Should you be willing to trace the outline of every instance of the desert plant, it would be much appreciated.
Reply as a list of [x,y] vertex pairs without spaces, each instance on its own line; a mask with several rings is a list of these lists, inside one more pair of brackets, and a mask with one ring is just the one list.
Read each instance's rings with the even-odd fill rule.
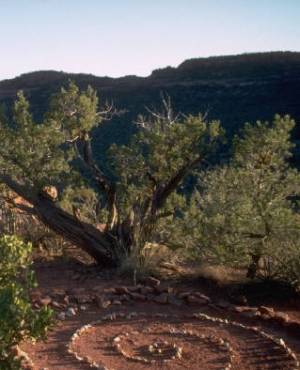
[[44,336],[51,320],[51,310],[46,307],[39,310],[34,310],[31,305],[29,294],[31,289],[36,285],[33,272],[31,266],[31,245],[22,242],[18,237],[5,235],[0,237],[0,369],[20,369],[20,359],[16,358],[14,350],[15,346],[25,339],[35,339]]
[[[143,258],[142,250],[147,243],[160,243],[160,226],[163,218],[169,217],[170,222],[177,214],[177,199],[183,200],[178,194],[181,184],[191,172],[203,165],[204,161],[213,150],[221,132],[219,122],[206,122],[202,116],[175,116],[168,101],[164,99],[165,115],[150,111],[150,118],[139,117],[139,132],[132,139],[130,145],[119,147],[113,146],[110,151],[112,160],[104,166],[94,160],[91,134],[94,127],[117,112],[110,105],[99,112],[97,95],[91,87],[82,92],[72,83],[52,99],[49,110],[42,123],[36,124],[29,111],[29,105],[23,94],[19,93],[14,109],[14,122],[0,124],[0,135],[2,143],[0,150],[0,181],[31,203],[29,211],[33,213],[51,229],[85,250],[99,262],[108,266],[119,266],[123,258],[133,254],[139,254]],[[56,186],[60,193],[58,199],[49,199],[42,190],[49,185]],[[95,205],[95,211],[91,212],[84,206],[88,203]],[[68,202],[61,203],[64,194],[69,198]],[[105,218],[97,220],[93,219],[96,214]],[[103,229],[95,227],[98,222],[104,225]],[[83,187],[92,190],[83,192]],[[77,191],[80,197],[73,196]]]
[[232,159],[229,164],[203,174],[197,191],[192,198],[191,205],[186,216],[185,228],[191,248],[204,258],[213,262],[238,266],[248,266],[248,277],[281,278],[296,282],[300,277],[299,261],[300,239],[300,219],[298,203],[300,188],[300,176],[298,170],[290,166],[289,161],[291,154],[292,145],[290,141],[290,134],[295,122],[287,116],[283,117],[276,116],[272,124],[259,122],[255,125],[246,125],[241,136],[235,139]]

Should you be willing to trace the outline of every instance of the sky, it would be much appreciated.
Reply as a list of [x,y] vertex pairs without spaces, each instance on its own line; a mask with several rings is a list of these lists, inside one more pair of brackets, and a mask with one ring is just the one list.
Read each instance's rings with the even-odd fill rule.
[[300,0],[0,0],[0,80],[14,77],[23,73],[39,70],[57,70],[78,73],[91,73],[96,75],[117,77],[127,75],[147,76],[154,69],[178,65],[185,60],[191,58],[276,50],[285,50],[300,51]]

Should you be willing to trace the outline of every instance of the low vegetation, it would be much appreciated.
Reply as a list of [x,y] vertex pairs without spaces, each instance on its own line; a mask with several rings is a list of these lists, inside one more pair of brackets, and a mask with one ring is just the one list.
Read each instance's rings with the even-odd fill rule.
[[52,311],[46,307],[36,311],[32,307],[29,292],[35,285],[34,275],[31,266],[32,257],[31,256],[32,249],[30,244],[26,244],[14,236],[3,235],[0,239],[0,368],[9,370],[20,369],[20,358],[16,357],[16,346],[25,339],[36,339],[44,336],[51,321]]
[[[148,117],[138,116],[137,131],[127,146],[112,144],[101,165],[95,159],[93,140],[93,129],[120,112],[111,106],[99,107],[97,94],[91,87],[82,92],[73,82],[52,97],[49,109],[42,122],[35,122],[24,94],[20,92],[14,106],[13,119],[8,119],[3,113],[0,120],[1,210],[2,234],[9,232],[11,236],[3,235],[0,241],[0,364],[9,364],[7,368],[14,368],[12,348],[25,338],[35,338],[43,335],[50,321],[51,312],[46,309],[36,311],[32,309],[28,293],[34,285],[31,263],[32,246],[25,242],[42,243],[50,236],[57,235],[83,249],[102,265],[136,273],[159,264],[164,256],[174,261],[191,259],[199,264],[244,269],[247,278],[278,279],[298,288],[300,284],[300,256],[299,171],[291,163],[293,148],[291,136],[296,123],[288,116],[275,116],[274,121],[248,124],[232,142],[230,156],[219,156],[227,136],[218,121],[207,121],[203,115],[175,115],[169,100],[164,97],[162,112],[150,111]],[[27,232],[33,227],[16,228],[16,219],[21,213],[28,216],[39,233]],[[12,234],[19,234],[26,242],[22,241]],[[35,224],[36,220],[42,222],[46,227]],[[16,195],[24,201],[16,202]]]
[[220,159],[219,153],[226,136],[218,121],[209,122],[201,115],[176,115],[172,109],[169,99],[163,97],[161,113],[149,109],[148,117],[138,116],[137,131],[127,146],[112,145],[106,155],[107,160],[102,166],[96,162],[92,139],[93,129],[118,113],[112,105],[99,108],[97,93],[91,88],[81,92],[73,82],[52,97],[49,110],[41,123],[35,122],[29,110],[29,103],[21,92],[15,102],[13,120],[8,120],[2,115],[0,132],[2,144],[0,151],[1,170],[0,178],[5,187],[16,193],[24,199],[26,203],[17,204],[3,191],[5,201],[41,220],[49,229],[85,250],[101,264],[111,267],[131,266],[137,270],[150,262],[146,260],[152,246],[163,246],[182,258],[191,258],[214,264],[245,267],[249,278],[259,277],[284,279],[297,286],[299,279],[299,171],[290,164],[293,147],[290,137],[296,123],[288,116],[275,116],[273,123],[259,122],[253,125],[247,123],[242,132],[233,139],[230,158]]

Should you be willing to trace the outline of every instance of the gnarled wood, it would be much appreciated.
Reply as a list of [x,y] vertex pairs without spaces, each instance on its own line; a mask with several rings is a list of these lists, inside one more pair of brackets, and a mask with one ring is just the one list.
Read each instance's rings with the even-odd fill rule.
[[114,240],[112,236],[105,232],[102,232],[92,225],[86,223],[75,218],[75,217],[59,207],[52,201],[41,195],[35,195],[28,186],[23,185],[19,183],[6,174],[0,174],[0,181],[6,184],[12,190],[32,204],[31,213],[35,214],[45,225],[55,232],[84,250],[90,255],[94,257],[99,264],[109,267],[115,267],[118,263],[118,256],[114,247]]

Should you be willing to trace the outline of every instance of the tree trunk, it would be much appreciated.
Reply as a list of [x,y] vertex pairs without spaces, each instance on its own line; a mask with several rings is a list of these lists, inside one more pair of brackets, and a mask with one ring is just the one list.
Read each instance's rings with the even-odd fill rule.
[[72,215],[60,208],[51,200],[41,195],[35,196],[32,188],[27,185],[23,185],[12,179],[9,175],[0,173],[0,181],[4,183],[13,191],[32,205],[32,208],[25,205],[15,205],[18,207],[35,215],[47,226],[52,230],[85,251],[94,258],[101,265],[108,267],[117,267],[120,261],[117,252],[117,246],[115,242],[115,238],[108,232],[102,232],[92,225],[79,220]]
[[52,201],[42,198],[33,204],[33,210],[39,219],[52,230],[85,251],[90,255],[100,264],[107,267],[116,267],[119,263],[118,258],[112,236],[105,232],[102,232],[92,225],[79,220],[65,211],[58,207]]

